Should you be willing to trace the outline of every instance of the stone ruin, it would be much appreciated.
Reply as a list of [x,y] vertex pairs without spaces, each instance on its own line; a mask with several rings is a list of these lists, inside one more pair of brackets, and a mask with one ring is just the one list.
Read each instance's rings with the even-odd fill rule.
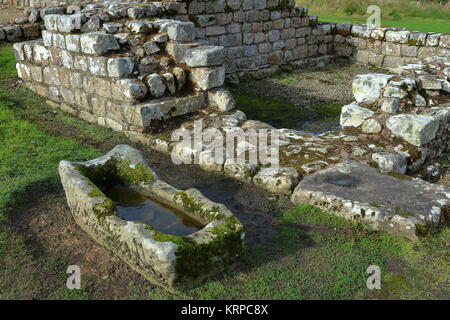
[[[18,75],[29,89],[48,99],[48,104],[77,116],[87,121],[122,132],[132,140],[145,146],[190,161],[195,159],[204,170],[221,172],[236,179],[256,185],[273,193],[290,195],[293,203],[310,203],[350,219],[368,224],[371,228],[396,234],[415,240],[448,218],[450,192],[443,187],[404,174],[424,168],[449,154],[450,95],[450,35],[340,23],[322,23],[305,8],[295,7],[294,0],[256,0],[170,1],[158,2],[105,0],[90,2],[59,2],[57,8],[41,8],[43,1],[20,2],[29,10],[31,25],[38,25],[42,39],[15,43]],[[280,167],[273,168],[263,164],[239,164],[224,158],[222,163],[211,163],[211,154],[193,147],[174,143],[164,127],[179,128],[195,136],[194,123],[201,120],[205,131],[212,130],[244,136],[247,129],[275,129],[266,123],[249,119],[240,110],[233,110],[236,104],[231,93],[223,88],[224,82],[235,85],[242,81],[263,78],[283,70],[325,65],[333,62],[336,57],[389,69],[389,73],[360,75],[353,80],[354,102],[343,107],[340,120],[343,130],[313,136],[287,128],[276,129],[280,137]],[[0,27],[0,40],[16,41],[28,37],[17,31],[17,38],[11,28],[24,29],[28,24]],[[78,4],[82,10],[75,14],[65,14],[68,4]],[[397,186],[389,195],[385,191],[385,185]],[[246,141],[247,150],[257,147]]]

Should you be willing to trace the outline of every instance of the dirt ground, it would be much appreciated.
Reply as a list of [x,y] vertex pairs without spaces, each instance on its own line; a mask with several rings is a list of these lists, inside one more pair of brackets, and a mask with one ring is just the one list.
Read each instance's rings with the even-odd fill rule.
[[284,102],[300,107],[308,107],[326,104],[345,104],[354,100],[352,92],[352,82],[355,76],[359,74],[366,74],[377,70],[366,65],[358,64],[349,64],[347,60],[338,61],[334,64],[322,68],[312,69],[308,68],[295,70],[268,78],[261,80],[240,84],[236,91],[252,95],[260,95],[264,97],[277,98]]
[[24,17],[24,10],[22,9],[12,7],[4,5],[0,5],[0,25],[5,24],[9,24],[13,22],[16,18],[20,18]]

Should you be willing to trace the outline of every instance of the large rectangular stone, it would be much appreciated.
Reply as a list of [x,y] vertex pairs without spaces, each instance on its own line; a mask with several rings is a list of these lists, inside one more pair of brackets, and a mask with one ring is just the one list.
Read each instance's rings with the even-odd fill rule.
[[186,52],[186,56],[185,60],[187,65],[191,67],[205,67],[219,65],[223,63],[226,53],[223,46],[201,46],[199,47],[189,48]]
[[202,90],[207,90],[216,87],[222,86],[224,82],[225,78],[225,68],[226,67],[222,66],[217,68],[193,68],[191,71],[191,80]]

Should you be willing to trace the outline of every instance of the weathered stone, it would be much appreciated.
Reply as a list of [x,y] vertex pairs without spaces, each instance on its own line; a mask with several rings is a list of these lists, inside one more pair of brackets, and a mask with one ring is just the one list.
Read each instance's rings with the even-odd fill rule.
[[134,101],[145,97],[147,92],[146,86],[140,81],[136,79],[122,79],[117,82],[117,93],[121,98],[122,100],[129,101]]
[[185,71],[181,68],[179,67],[175,67],[172,71],[175,77],[176,81],[177,91],[181,90],[184,86],[186,82],[186,75]]
[[129,58],[109,58],[107,64],[108,75],[111,77],[122,77],[130,75],[133,73],[134,65],[134,61]]
[[131,106],[127,110],[126,116],[128,121],[134,125],[145,128],[151,124],[153,120],[158,120],[167,119],[197,111],[205,105],[205,97],[204,93],[197,93],[197,94],[185,97],[175,98],[162,98],[158,100],[147,103]]
[[386,124],[390,131],[396,136],[401,138],[415,146],[419,147],[426,144],[432,140],[435,136],[439,125],[439,121],[434,118],[430,116],[406,114],[401,114],[390,117],[387,121]]
[[396,235],[403,236],[412,240],[417,240],[421,230],[428,230],[438,225],[445,208],[450,202],[449,196],[444,187],[428,183],[419,179],[401,179],[379,173],[373,168],[365,164],[353,162],[346,162],[306,177],[300,182],[292,194],[291,201],[295,204],[313,204],[323,209],[351,220],[366,223],[370,228],[387,232]]
[[229,111],[235,108],[236,104],[236,102],[233,96],[228,90],[220,89],[214,89],[208,91],[208,101],[211,106],[216,106],[222,111]]
[[78,35],[74,35],[70,34],[68,35],[65,36],[66,45],[67,50],[74,52],[79,52],[81,51],[80,38],[82,36]]
[[221,66],[217,68],[196,68],[192,69],[191,74],[191,78],[194,83],[202,90],[207,90],[215,87],[219,87],[223,85],[225,78],[225,66]]
[[195,25],[191,22],[177,22],[179,23],[174,23],[170,24],[167,28],[167,32],[169,39],[176,41],[193,41],[195,37]]
[[256,172],[258,167],[256,164],[242,163],[236,163],[235,159],[226,159],[224,166],[224,173],[229,176],[241,181],[246,182],[251,182],[253,177],[254,176]]
[[[138,272],[151,282],[170,290],[188,285],[199,280],[197,273],[201,272],[202,278],[223,270],[228,264],[236,262],[243,249],[244,230],[241,222],[222,204],[212,202],[196,189],[178,190],[159,179],[147,164],[139,151],[126,145],[119,145],[104,156],[90,161],[79,163],[60,161],[59,172],[66,195],[68,205],[71,209],[76,221],[92,238],[112,251]],[[115,179],[136,191],[168,203],[175,209],[180,210],[204,227],[197,231],[186,236],[168,235],[145,223],[122,220],[118,212],[115,203],[98,188],[97,169],[101,171],[104,179]],[[203,270],[180,267],[188,264],[202,266]],[[215,252],[216,247],[221,247],[220,252]],[[195,208],[191,209],[192,203],[196,204]],[[187,236],[189,241],[185,242]]]
[[381,106],[381,110],[385,111],[383,112],[393,113],[397,113],[400,107],[400,100],[397,98],[389,98],[387,99],[383,99]]
[[103,29],[108,33],[113,34],[117,33],[122,26],[122,24],[121,23],[117,23],[111,22],[109,23],[104,23],[103,25]]
[[129,17],[133,19],[137,19],[142,18],[146,16],[147,11],[145,7],[131,7],[133,8],[128,8],[127,12]]
[[262,168],[253,178],[253,183],[271,192],[276,193],[286,194],[290,195],[292,191],[297,184],[299,180],[299,175],[297,171],[293,168],[289,167],[276,167],[274,168]]
[[350,104],[343,107],[341,111],[340,119],[340,123],[342,127],[358,127],[362,125],[364,121],[372,116],[375,113],[369,109],[364,108],[359,106],[356,102]]
[[4,26],[3,29],[6,35],[6,39],[10,42],[16,42],[20,40],[20,39],[23,35],[22,29],[20,26],[14,25],[10,25],[8,26]]
[[362,25],[352,25],[351,32],[353,36],[364,38],[369,38],[371,34],[371,29],[366,26]]
[[151,22],[143,20],[131,20],[133,21],[129,21],[126,25],[130,30],[131,32],[136,33],[149,33],[152,29],[153,26]]
[[203,170],[208,171],[219,171],[219,172],[223,171],[224,163],[223,155],[225,155],[225,150],[222,149],[221,152],[222,152],[222,156],[216,155],[215,150],[206,150],[199,153],[198,162],[199,160],[199,165]]
[[354,79],[352,85],[352,90],[356,100],[359,103],[368,104],[372,104],[376,102],[380,97],[382,90],[387,84],[389,80],[393,77],[392,75],[380,74],[367,74],[365,75],[357,75]]
[[189,48],[186,52],[186,56],[185,60],[187,65],[191,67],[204,67],[220,65],[223,63],[226,53],[223,47],[215,46],[201,46],[199,47]]
[[163,96],[165,92],[166,88],[166,86],[162,78],[159,74],[155,73],[149,76],[146,80],[148,86],[150,90],[151,96],[157,98]]
[[112,35],[99,32],[90,33],[82,34],[80,38],[81,49],[83,53],[90,55],[95,55],[97,56],[102,55],[110,51],[121,49],[115,37]]
[[381,132],[382,128],[381,124],[376,120],[374,119],[367,119],[362,123],[361,130],[362,132],[367,133],[373,134],[377,134]]
[[185,44],[173,43],[168,43],[166,47],[166,52],[173,57],[176,63],[185,63],[185,59],[187,50],[192,47],[196,46],[190,43]]
[[386,40],[391,42],[402,43],[404,44],[408,42],[409,36],[411,32],[409,31],[387,31],[385,34],[385,36]]
[[104,57],[88,57],[88,63],[90,72],[95,75],[102,76],[108,76],[107,69],[107,59]]
[[384,88],[383,93],[383,97],[389,98],[393,98],[402,99],[406,97],[408,93],[407,92],[403,87],[401,87],[393,85],[390,83]]
[[402,174],[406,173],[407,167],[407,158],[405,155],[388,153],[386,151],[381,153],[376,153],[372,154],[372,160],[376,163],[379,170],[383,173],[392,172],[396,172]]
[[164,80],[164,81],[169,92],[172,95],[176,93],[176,89],[175,78],[173,74],[169,73],[165,73],[161,75]]
[[423,89],[434,90],[438,90],[442,89],[442,82],[437,79],[431,76],[423,76],[425,77],[420,77],[420,84]]
[[328,166],[328,163],[324,161],[320,160],[318,160],[302,165],[301,168],[305,173],[305,174],[309,174],[322,170]]
[[151,55],[160,51],[161,50],[158,45],[155,41],[151,41],[144,43],[144,48],[145,52],[149,55]]

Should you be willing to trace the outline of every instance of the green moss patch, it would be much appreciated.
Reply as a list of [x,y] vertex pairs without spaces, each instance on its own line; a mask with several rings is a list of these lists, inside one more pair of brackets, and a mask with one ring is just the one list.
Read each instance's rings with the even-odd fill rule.
[[215,219],[221,219],[225,217],[219,215],[220,210],[219,207],[215,206],[210,209],[205,208],[205,204],[198,200],[192,197],[188,196],[186,192],[182,191],[178,191],[174,196],[175,201],[181,200],[183,204],[183,208],[188,212],[196,216],[200,217],[204,220],[209,222]]
[[224,224],[214,227],[211,231],[214,237],[205,243],[196,243],[191,237],[169,235],[162,233],[147,225],[145,226],[148,230],[153,232],[153,239],[160,242],[172,242],[177,245],[175,269],[181,283],[203,278],[211,268],[223,269],[223,266],[234,264],[243,252],[243,248],[241,239],[243,231],[242,225],[236,224],[234,219],[231,219]]
[[107,181],[118,182],[129,184],[139,184],[149,182],[155,179],[151,171],[145,166],[141,164],[134,165],[128,160],[121,160],[111,159],[105,164],[86,167],[87,166],[77,165],[76,167],[83,175],[87,177],[95,184]]

